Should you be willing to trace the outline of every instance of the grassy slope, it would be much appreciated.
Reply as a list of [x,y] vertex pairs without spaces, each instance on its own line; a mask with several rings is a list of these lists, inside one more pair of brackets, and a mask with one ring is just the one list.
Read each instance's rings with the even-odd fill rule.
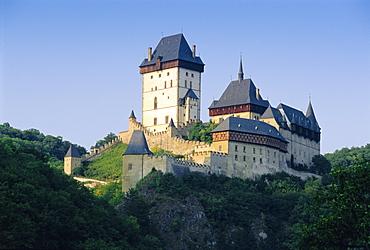
[[100,157],[96,159],[91,162],[89,162],[85,165],[87,169],[85,171],[85,177],[101,180],[113,180],[111,181],[121,180],[122,174],[122,155],[125,151],[128,145],[120,142],[119,143],[107,151],[103,153]]

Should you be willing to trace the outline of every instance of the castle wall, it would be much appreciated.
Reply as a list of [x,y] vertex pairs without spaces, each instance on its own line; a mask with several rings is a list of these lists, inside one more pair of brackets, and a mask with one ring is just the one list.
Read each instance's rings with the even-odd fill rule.
[[288,146],[288,151],[286,154],[286,158],[289,162],[291,159],[291,155],[293,155],[294,163],[295,164],[306,164],[307,166],[311,166],[312,164],[312,157],[320,154],[320,143],[305,137],[291,132],[291,131],[283,129],[280,129],[280,132],[289,143]]

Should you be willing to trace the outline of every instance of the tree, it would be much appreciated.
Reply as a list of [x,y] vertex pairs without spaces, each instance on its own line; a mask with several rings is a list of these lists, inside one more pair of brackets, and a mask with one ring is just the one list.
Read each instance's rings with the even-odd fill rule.
[[321,155],[316,155],[312,158],[313,166],[310,168],[311,172],[315,173],[316,174],[322,175],[330,173],[331,167],[332,167],[330,161],[320,154]]
[[312,208],[318,215],[318,219],[312,224],[305,229],[302,235],[300,245],[302,249],[347,249],[351,248],[370,249],[370,237],[369,235],[370,229],[370,161],[364,161],[348,167],[334,167],[331,172],[335,182],[326,190],[322,190],[316,194]]
[[219,125],[215,123],[214,124],[211,120],[207,125],[207,126],[201,122],[197,122],[192,125],[188,132],[188,136],[189,140],[194,141],[201,141],[209,143],[212,143],[212,136],[211,131],[217,127]]

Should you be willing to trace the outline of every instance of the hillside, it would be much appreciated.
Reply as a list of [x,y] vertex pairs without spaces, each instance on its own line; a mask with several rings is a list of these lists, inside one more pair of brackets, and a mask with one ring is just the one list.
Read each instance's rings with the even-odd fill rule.
[[88,161],[81,164],[81,166],[74,169],[73,171],[74,175],[81,176],[94,179],[107,181],[120,181],[122,178],[122,155],[125,151],[128,145],[121,142],[119,142],[96,159],[92,161]]

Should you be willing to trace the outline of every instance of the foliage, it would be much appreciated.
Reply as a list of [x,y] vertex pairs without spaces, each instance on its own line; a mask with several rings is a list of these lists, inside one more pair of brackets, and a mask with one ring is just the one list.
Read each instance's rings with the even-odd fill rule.
[[102,140],[98,140],[95,145],[91,146],[90,149],[92,149],[97,146],[97,147],[101,147],[115,139],[118,136],[112,132],[111,132],[106,135],[108,136],[105,136]]
[[182,158],[185,156],[181,155],[175,154],[171,151],[165,150],[159,147],[160,146],[156,146],[150,149],[152,153],[156,155],[160,155],[167,154],[172,156],[176,158]]
[[101,197],[107,201],[112,205],[114,206],[118,205],[122,201],[124,197],[124,193],[122,190],[122,182],[110,182],[105,185],[100,184],[95,186],[92,190],[94,195]]
[[370,245],[370,185],[370,161],[364,161],[348,167],[334,167],[331,173],[334,178],[334,183],[326,190],[317,193],[312,208],[318,215],[318,219],[304,230],[300,244],[302,249],[346,249],[350,248],[363,249],[369,249]]
[[192,141],[201,141],[209,143],[212,143],[212,136],[211,131],[217,127],[219,125],[215,123],[214,123],[210,120],[208,124],[206,125],[201,122],[197,122],[193,124],[192,125],[188,132],[188,139]]
[[331,167],[332,167],[330,162],[327,158],[320,154],[321,155],[315,155],[312,159],[313,166],[311,167],[310,171],[316,174],[323,175],[330,173]]
[[[68,141],[66,141],[60,136],[55,137],[51,135],[46,135],[46,136],[36,129],[21,130],[11,127],[9,123],[5,123],[0,126],[0,138],[8,137],[17,145],[23,147],[32,147],[37,149],[45,153],[51,157],[51,162],[55,163],[57,160],[62,161],[69,148],[72,143]],[[84,147],[74,144],[72,144],[76,146],[81,155],[88,153]]]
[[366,145],[361,147],[352,147],[351,149],[345,148],[340,149],[342,150],[337,150],[333,153],[331,153],[325,154],[325,158],[329,160],[332,166],[337,167],[343,166],[344,167],[350,166],[355,164],[357,162],[355,161],[364,160],[370,161],[370,144]]
[[46,249],[87,249],[91,248],[116,249],[149,249],[158,247],[158,241],[155,236],[143,234],[135,217],[123,214],[119,216],[112,207],[103,199],[96,197],[86,188],[72,178],[47,165],[48,156],[34,148],[20,146],[8,138],[0,138],[0,205],[1,209],[0,218],[0,249],[8,248],[23,249],[27,248]]
[[102,154],[96,159],[90,162],[84,162],[83,165],[74,170],[74,173],[89,178],[100,180],[120,181],[122,178],[122,155],[125,151],[127,147],[127,144],[123,144],[122,142],[118,142],[117,144]]

